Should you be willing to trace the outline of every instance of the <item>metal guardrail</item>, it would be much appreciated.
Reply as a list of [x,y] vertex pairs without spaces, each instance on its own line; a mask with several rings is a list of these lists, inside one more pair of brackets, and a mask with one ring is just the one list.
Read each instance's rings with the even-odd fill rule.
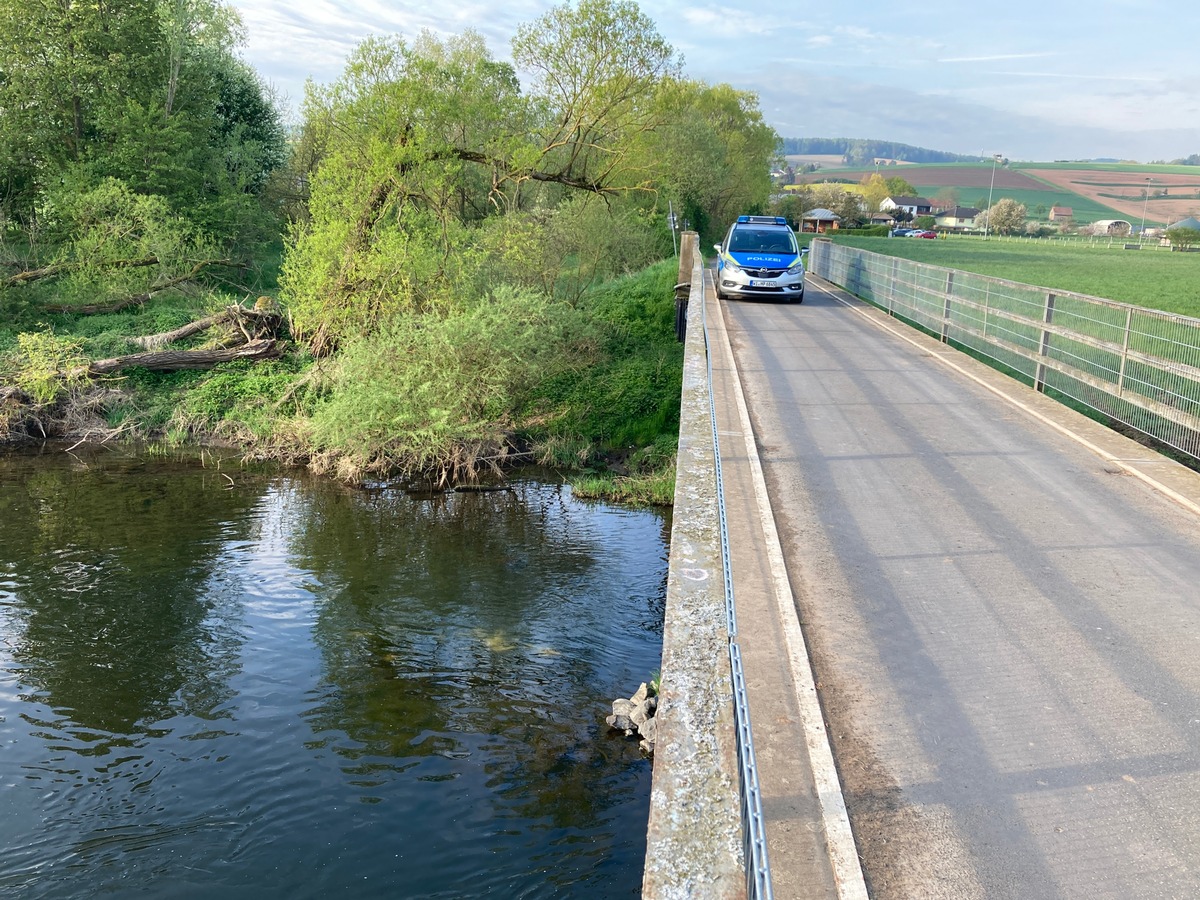
[[1200,460],[1200,320],[1070,292],[1045,288],[929,265],[818,240],[813,242],[809,271],[864,299],[939,336],[991,359],[1041,391],[1056,392],[1189,457]]
[[736,612],[719,439],[713,391],[712,359],[707,322],[706,290],[705,297],[701,298],[705,349],[707,360],[710,414],[715,465],[715,475],[723,569],[724,591],[729,638],[729,651],[733,688],[734,714],[737,742],[739,787],[748,900],[772,900],[773,895],[757,766],[754,753],[745,680],[737,634]]

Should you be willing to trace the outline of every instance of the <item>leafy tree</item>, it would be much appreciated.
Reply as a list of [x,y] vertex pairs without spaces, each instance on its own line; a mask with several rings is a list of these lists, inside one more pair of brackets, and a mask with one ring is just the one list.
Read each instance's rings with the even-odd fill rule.
[[957,188],[951,187],[947,187],[940,190],[937,194],[934,199],[939,205],[946,209],[954,208],[960,205],[959,192]]
[[175,210],[215,235],[229,236],[255,217],[255,204],[242,195],[255,195],[284,157],[285,143],[279,117],[254,74],[233,55],[242,31],[235,11],[217,0],[128,0],[119,4],[68,3],[63,0],[0,0],[0,157],[0,211],[20,223],[31,224],[47,190],[67,179],[87,190],[115,177],[139,193],[162,195]]
[[[1002,198],[982,214],[988,231],[1003,234],[1010,234],[1021,231],[1024,225],[1027,214],[1025,205],[1009,198]],[[978,227],[983,227],[977,218],[976,223]]]
[[659,123],[652,106],[646,102],[660,80],[678,72],[674,52],[635,3],[624,0],[581,0],[575,8],[563,3],[532,23],[519,28],[512,44],[515,64],[531,75],[537,116],[535,142],[526,171],[515,167],[510,175],[540,178],[594,191],[650,187],[653,177],[645,165],[630,165],[636,158],[629,141],[633,136],[653,130]]
[[1175,227],[1167,230],[1167,235],[1173,248],[1177,247],[1186,251],[1200,242],[1200,230],[1184,227]]
[[60,0],[0,0],[0,155],[8,164],[0,173],[0,189],[9,215],[26,222],[36,209],[39,190],[70,162],[78,160],[96,137],[109,110],[122,108],[128,98],[145,95],[154,77],[154,60],[161,43],[154,0],[132,0],[114,5],[64,2]]
[[894,197],[901,196],[917,196],[916,188],[900,176],[893,176],[886,179],[886,183],[888,188],[888,196]]
[[665,198],[673,201],[676,209],[706,239],[723,230],[736,215],[765,210],[771,190],[769,171],[776,156],[778,136],[763,122],[755,94],[736,90],[728,85],[709,86],[698,82],[667,78],[660,85],[654,98],[663,125],[647,135],[644,144],[647,167],[654,172]]
[[829,183],[824,183],[814,187],[812,196],[814,208],[828,208],[841,218],[843,227],[858,223],[865,214],[863,198],[857,193],[846,189],[840,185]]
[[647,152],[648,140],[661,121],[661,107],[653,101],[660,79],[675,74],[673,52],[633,3],[585,0],[575,8],[560,6],[516,33],[512,57],[529,71],[533,94],[524,96],[513,66],[493,60],[480,35],[470,32],[443,41],[427,33],[410,45],[399,39],[369,38],[353,53],[343,78],[327,88],[311,89],[305,103],[307,139],[321,151],[312,182],[308,218],[295,224],[281,284],[297,332],[318,352],[328,352],[347,337],[368,333],[392,315],[461,305],[479,263],[475,226],[490,215],[556,207],[568,190],[609,196],[651,195],[660,185],[661,162]]
[[879,211],[882,203],[891,193],[886,180],[876,171],[862,179],[863,190],[862,195],[868,211],[872,213]]
[[794,229],[801,228],[803,214],[813,207],[811,200],[811,190],[806,186],[785,192],[771,204],[770,214],[785,217]]

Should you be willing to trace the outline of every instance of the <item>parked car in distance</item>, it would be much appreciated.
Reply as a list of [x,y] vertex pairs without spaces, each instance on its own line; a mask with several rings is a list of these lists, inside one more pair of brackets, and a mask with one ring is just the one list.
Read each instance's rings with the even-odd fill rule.
[[901,227],[892,229],[891,236],[896,237],[900,237],[909,236],[915,229],[905,228]]
[[907,235],[910,237],[932,239],[936,239],[938,235],[936,232],[928,230],[914,230]]
[[805,271],[803,257],[809,249],[800,249],[794,233],[784,217],[742,215],[731,225],[723,243],[714,245],[717,252],[716,291],[719,298],[749,298],[778,299],[799,303],[803,302]]

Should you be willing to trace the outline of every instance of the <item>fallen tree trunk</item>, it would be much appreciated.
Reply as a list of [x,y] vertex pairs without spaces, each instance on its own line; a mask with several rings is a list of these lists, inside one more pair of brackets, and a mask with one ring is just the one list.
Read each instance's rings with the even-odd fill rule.
[[[82,268],[85,263],[77,262],[68,262],[55,264],[35,269],[20,271],[4,279],[0,284],[6,287],[35,281],[54,276],[66,272]],[[159,259],[155,256],[129,260],[119,260],[91,264],[103,268],[125,268],[146,267],[159,264]]]
[[173,330],[136,338],[132,342],[147,350],[154,350],[204,331],[216,325],[228,322],[236,323],[241,330],[247,341],[252,340],[251,333],[262,336],[264,332],[273,336],[280,323],[280,315],[275,312],[250,309],[236,305],[232,305],[221,312],[190,323]]
[[[206,268],[210,266],[244,267],[244,264],[226,260],[208,260],[198,263],[188,272],[152,286],[145,292],[133,295],[110,304],[96,304],[81,306],[75,306],[67,304],[51,304],[44,307],[45,311],[54,313],[84,315],[91,315],[113,313],[146,303],[156,294],[166,289],[192,280]],[[156,258],[152,261],[157,262]]]
[[161,351],[138,353],[109,359],[93,361],[86,369],[86,373],[91,376],[105,375],[128,368],[140,367],[159,372],[195,369],[208,369],[220,363],[240,359],[256,360],[278,358],[283,352],[283,343],[269,338],[252,341],[234,348],[221,349]]

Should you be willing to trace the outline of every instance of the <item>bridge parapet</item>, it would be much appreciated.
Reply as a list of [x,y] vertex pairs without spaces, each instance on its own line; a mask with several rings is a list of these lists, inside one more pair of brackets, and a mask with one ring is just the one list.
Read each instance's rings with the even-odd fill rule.
[[649,900],[676,898],[738,898],[746,895],[735,720],[726,605],[708,364],[703,323],[703,269],[695,232],[682,235],[680,282],[684,280],[683,262],[690,266],[690,302],[688,306],[679,442],[662,661],[662,673],[643,896]]

